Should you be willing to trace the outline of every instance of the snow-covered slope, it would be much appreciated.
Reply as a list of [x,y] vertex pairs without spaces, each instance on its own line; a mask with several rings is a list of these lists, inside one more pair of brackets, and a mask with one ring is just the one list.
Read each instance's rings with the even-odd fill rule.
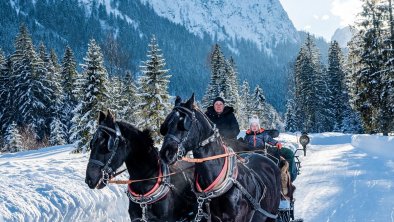
[[[394,151],[394,137],[325,133],[311,135],[311,143],[308,147],[307,156],[301,156],[302,164],[301,173],[295,182],[297,189],[295,195],[296,200],[295,209],[296,218],[304,218],[304,222],[337,221],[344,222],[375,221],[394,222],[394,159],[392,155]],[[124,185],[112,185],[101,190],[90,190],[84,182],[85,172],[88,156],[81,154],[70,154],[71,146],[59,146],[12,154],[0,154],[0,222],[7,221],[108,221],[129,221],[127,210],[128,204]],[[299,135],[293,134],[282,134],[279,139],[289,145],[298,146],[296,142]]]
[[268,49],[279,42],[283,42],[287,41],[294,42],[298,41],[298,35],[294,26],[278,0],[250,0],[246,1],[232,0],[158,0],[139,0],[145,4],[150,4],[157,14],[166,18],[175,23],[183,25],[191,32],[202,37],[204,33],[209,33],[212,38],[219,40],[227,40],[242,39],[251,41],[257,44],[262,49]]

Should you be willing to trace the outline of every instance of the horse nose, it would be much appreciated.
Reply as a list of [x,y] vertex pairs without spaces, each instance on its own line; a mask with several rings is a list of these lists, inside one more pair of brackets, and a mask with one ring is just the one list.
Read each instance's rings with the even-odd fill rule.
[[90,188],[94,188],[94,186],[92,180],[91,180],[87,178],[86,177],[85,182],[89,187]]

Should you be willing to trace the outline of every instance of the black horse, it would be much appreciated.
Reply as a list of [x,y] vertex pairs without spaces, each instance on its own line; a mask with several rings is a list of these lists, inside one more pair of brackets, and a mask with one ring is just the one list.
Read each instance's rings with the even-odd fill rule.
[[[143,180],[143,181],[129,184],[127,194],[129,198],[129,214],[132,221],[174,221],[185,220],[189,217],[191,217],[196,199],[194,194],[191,189],[190,176],[180,170],[180,166],[170,168],[160,160],[158,151],[154,146],[149,130],[141,131],[126,122],[116,121],[111,113],[105,114],[100,111],[98,128],[93,137],[90,143],[91,152],[89,162],[87,166],[85,181],[91,189],[102,189],[115,174],[115,172],[124,162],[130,175],[130,180]],[[169,176],[173,171],[180,171],[180,173]],[[143,179],[154,178],[150,180]]]
[[[172,164],[185,155],[188,151],[192,151],[195,160],[200,160],[205,162],[196,163],[195,170],[195,192],[198,197],[197,205],[198,207],[198,212],[195,218],[196,221],[206,217],[209,221],[234,221],[239,222],[252,221],[257,222],[272,221],[276,220],[280,198],[280,171],[276,164],[265,156],[256,153],[243,155],[239,160],[232,150],[224,145],[218,132],[213,123],[199,110],[194,105],[194,93],[191,98],[185,103],[181,103],[181,99],[178,96],[175,102],[175,106],[162,125],[160,131],[165,137],[160,153],[161,158],[167,163]],[[215,159],[203,159],[212,157]]]

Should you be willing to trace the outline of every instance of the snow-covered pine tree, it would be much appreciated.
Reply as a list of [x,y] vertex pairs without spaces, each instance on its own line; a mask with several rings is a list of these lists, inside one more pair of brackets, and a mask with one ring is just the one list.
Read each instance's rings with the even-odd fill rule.
[[383,54],[384,68],[382,71],[382,91],[380,95],[381,105],[379,116],[379,128],[383,135],[388,135],[389,132],[394,132],[394,67],[394,21],[392,0],[385,1],[381,1],[379,7],[384,14],[383,28],[382,32],[383,40],[383,48],[382,52]]
[[78,105],[73,112],[76,115],[73,117],[72,136],[76,148],[73,152],[85,152],[90,150],[89,143],[94,132],[95,132],[97,125],[96,117],[99,110],[107,110],[106,104],[109,100],[108,93],[108,75],[104,65],[104,60],[100,48],[94,39],[91,39],[88,45],[88,50],[86,55],[84,58],[84,64],[81,64],[83,71],[83,76],[84,80],[80,81],[81,87],[75,90],[80,90],[82,94],[82,98]]
[[[63,90],[63,105],[61,109],[60,117],[61,121],[65,126],[66,136],[67,141],[70,142],[69,138],[71,137],[70,133],[72,122],[73,114],[72,112],[75,108],[78,103],[78,98],[83,98],[82,97],[82,85],[76,86],[76,82],[78,78],[78,74],[76,68],[76,62],[71,48],[68,45],[65,50],[65,51],[60,69],[61,83]],[[78,97],[75,94],[74,90],[77,90],[80,89],[80,93]]]
[[159,133],[160,125],[164,120],[168,112],[171,108],[169,101],[168,84],[169,84],[171,75],[168,74],[169,70],[165,68],[165,60],[156,40],[154,34],[151,38],[147,55],[148,59],[140,67],[143,74],[139,80],[139,93],[141,100],[138,114],[142,120],[138,125],[144,128],[150,128],[152,132],[152,137],[157,144],[161,138]]
[[207,89],[203,98],[202,101],[203,108],[207,109],[206,108],[212,105],[212,101],[221,94],[221,85],[223,81],[225,70],[225,59],[223,53],[222,53],[219,45],[215,43],[212,53],[210,54],[211,70],[211,75],[209,85],[208,83]]
[[288,65],[287,73],[288,71],[288,89],[286,106],[285,119],[285,130],[287,131],[294,132],[299,131],[299,127],[302,125],[297,117],[298,107],[297,108],[297,103],[295,101],[295,85],[294,64],[292,63]]
[[14,153],[12,152],[17,152],[25,150],[24,146],[23,148],[22,138],[17,127],[17,124],[14,122],[12,122],[7,128],[4,140],[5,140],[5,145],[2,151],[3,152],[9,152]]
[[355,108],[360,114],[365,132],[370,133],[376,133],[379,129],[379,114],[381,111],[381,98],[380,96],[382,92],[382,76],[384,65],[382,42],[382,32],[384,17],[378,2],[376,1],[363,1],[360,23],[359,24],[359,39],[358,43],[362,50],[357,50],[359,59],[357,67],[358,69],[354,73],[353,77],[354,89],[352,101]]
[[228,73],[227,73],[229,85],[230,85],[230,92],[227,93],[227,97],[228,105],[233,107],[235,109],[237,117],[239,117],[238,111],[240,107],[240,101],[239,88],[238,79],[237,75],[238,75],[234,59],[231,56],[227,63],[228,67]]
[[320,56],[317,48],[311,36],[308,34],[305,42],[296,58],[295,69],[295,99],[297,110],[296,117],[302,125],[298,127],[303,131],[310,132],[318,132],[321,119],[318,118],[320,105],[324,103],[324,98],[321,98],[322,90],[326,90],[321,88],[322,82],[321,78],[322,72],[320,61]]
[[[5,56],[4,53],[0,47],[0,104],[2,104],[0,107],[0,138],[4,137],[3,136],[3,132],[2,128],[4,125],[4,116],[5,112],[7,109],[7,103],[9,90],[8,85],[8,78],[7,61]],[[1,143],[0,141],[0,145],[1,147]]]
[[268,110],[266,106],[266,99],[263,93],[263,91],[258,84],[255,86],[252,103],[253,105],[252,114],[254,114],[258,116],[260,120],[260,124],[263,128],[267,128],[269,124],[270,120],[266,117],[268,117],[266,112]]
[[346,101],[346,95],[345,74],[343,65],[344,61],[342,52],[338,42],[334,41],[330,43],[328,59],[328,81],[327,81],[329,89],[328,94],[326,97],[330,116],[329,115],[331,125],[329,126],[335,131],[340,131],[343,129],[343,125],[345,107],[348,105],[348,101]]
[[299,131],[298,130],[299,123],[297,121],[296,111],[297,109],[297,105],[292,97],[287,100],[286,106],[285,121],[285,130],[291,132]]
[[54,49],[52,47],[50,50],[50,59],[54,67],[56,73],[60,73],[61,71],[61,65],[59,64],[58,57]]
[[51,131],[49,141],[50,145],[54,146],[59,145],[63,145],[67,143],[65,139],[66,137],[65,129],[65,125],[58,119],[60,118],[53,118],[51,123],[50,126]]
[[[58,114],[62,112],[63,104],[64,100],[63,98],[64,94],[63,93],[63,89],[61,85],[61,80],[59,70],[58,65],[56,60],[55,62],[56,64],[53,63],[53,59],[57,59],[56,55],[48,55],[45,45],[41,42],[39,50],[40,57],[44,64],[46,71],[45,76],[40,77],[48,81],[49,85],[48,87],[51,89],[52,94],[48,95],[51,99],[51,103],[46,105],[50,109],[47,117],[46,116],[47,121],[46,124],[50,126],[53,118],[57,118]],[[50,132],[47,133],[51,134]]]
[[109,95],[111,95],[108,102],[109,109],[114,113],[116,113],[118,119],[123,119],[125,115],[124,111],[124,107],[123,107],[126,102],[126,98],[122,93],[123,83],[118,76],[112,76],[114,77],[110,78],[109,85]]
[[239,115],[237,119],[242,130],[243,129],[247,129],[249,126],[249,118],[251,117],[253,108],[252,107],[253,103],[251,94],[250,93],[250,89],[249,84],[247,80],[244,80],[244,81],[241,87],[240,98],[240,109],[239,107],[238,115]]
[[21,127],[28,125],[32,126],[36,134],[38,140],[42,140],[49,131],[49,127],[46,123],[46,118],[49,114],[50,111],[48,106],[51,102],[51,97],[53,90],[49,87],[50,83],[46,77],[46,69],[44,63],[36,53],[33,46],[31,37],[30,36],[25,25],[21,25],[19,33],[15,41],[15,51],[11,57],[12,67],[11,82],[15,83],[11,97],[18,110],[15,115],[14,119]]
[[136,115],[139,103],[138,90],[134,81],[132,77],[132,73],[128,70],[125,75],[122,86],[122,95],[123,95],[125,99],[123,101],[126,103],[122,105],[124,116],[122,118],[126,121],[131,123],[135,125],[139,122],[140,122],[138,115]]
[[345,95],[345,100],[348,104],[345,109],[344,114],[345,118],[342,124],[343,128],[341,131],[347,132],[358,133],[362,133],[363,131],[362,123],[361,118],[358,111],[356,111],[355,101],[358,92],[356,87],[356,78],[358,70],[364,65],[360,62],[361,58],[360,59],[362,49],[360,46],[361,37],[359,32],[352,28],[351,30],[353,35],[351,39],[348,43],[349,52],[348,52],[345,69],[345,88],[346,92]]

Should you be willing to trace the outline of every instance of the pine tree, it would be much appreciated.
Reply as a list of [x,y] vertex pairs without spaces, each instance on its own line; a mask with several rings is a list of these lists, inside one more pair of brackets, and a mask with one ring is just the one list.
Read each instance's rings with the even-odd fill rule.
[[65,52],[62,62],[61,69],[61,75],[63,80],[62,83],[64,90],[64,92],[66,103],[76,104],[78,100],[73,92],[73,90],[75,86],[75,82],[77,78],[76,63],[72,50],[69,46],[67,46]]
[[211,76],[209,84],[208,84],[206,92],[202,100],[203,109],[204,108],[208,108],[206,107],[211,106],[212,102],[216,97],[220,96],[223,83],[225,77],[224,72],[225,74],[225,59],[223,53],[222,53],[219,45],[215,43],[212,53],[210,54],[211,70]]
[[[72,124],[73,113],[72,112],[76,107],[78,103],[78,98],[82,98],[82,85],[77,85],[76,82],[79,76],[76,70],[76,64],[74,56],[71,48],[68,45],[65,50],[65,51],[60,69],[61,83],[63,87],[63,105],[61,109],[61,114],[60,118],[62,123],[66,126],[66,138],[69,143],[69,141]],[[75,92],[77,90],[79,90],[79,94],[77,96]],[[78,81],[83,81],[82,79]]]
[[10,97],[14,99],[13,103],[14,103],[18,110],[14,119],[20,126],[28,125],[32,126],[35,131],[38,140],[42,140],[49,131],[49,127],[46,123],[46,118],[49,114],[50,111],[48,105],[50,104],[53,91],[49,86],[51,85],[46,77],[47,71],[43,62],[36,53],[34,49],[30,35],[29,35],[26,27],[22,25],[15,42],[15,48],[16,50],[11,57],[12,67],[11,83],[12,81],[15,85]]
[[238,112],[238,111],[240,107],[240,102],[239,87],[237,75],[238,75],[236,67],[235,62],[231,56],[227,63],[226,63],[228,67],[227,77],[229,84],[229,92],[227,92],[227,101],[228,105],[233,107],[236,111],[237,117],[239,117]]
[[17,127],[17,124],[14,122],[12,122],[7,128],[4,140],[5,140],[5,146],[2,152],[9,152],[14,153],[12,152],[17,152],[25,150],[22,143],[22,138]]
[[127,103],[126,98],[122,93],[123,84],[119,77],[117,76],[112,76],[114,77],[110,78],[109,85],[109,95],[111,95],[108,102],[109,108],[109,109],[115,113],[116,113],[118,118],[122,120],[125,115],[124,110],[124,104],[126,104]]
[[58,62],[58,57],[54,49],[52,48],[51,47],[50,54],[50,58],[51,62],[54,67],[56,73],[60,73],[61,71],[61,66]]
[[392,76],[392,72],[390,66],[392,59],[390,55],[393,44],[391,40],[393,35],[391,18],[392,20],[391,9],[391,1],[389,1],[389,8],[385,7],[386,1],[363,1],[363,10],[360,16],[359,30],[353,39],[350,46],[352,47],[349,53],[352,58],[347,62],[354,68],[351,72],[350,76],[353,89],[350,91],[352,106],[359,112],[365,132],[369,133],[382,132],[387,135],[392,117],[393,113],[390,113],[390,91],[388,85],[392,84],[387,76]]
[[134,81],[132,77],[132,75],[130,71],[126,71],[125,77],[123,81],[122,88],[122,94],[124,98],[124,104],[122,104],[123,109],[122,113],[124,113],[123,119],[135,125],[139,122],[140,122],[139,118],[137,114],[138,104],[140,103],[138,95],[138,90]]
[[267,128],[269,124],[269,120],[267,117],[267,111],[268,109],[266,105],[266,99],[263,93],[263,91],[258,84],[256,87],[254,91],[254,94],[252,102],[253,106],[252,113],[257,115],[259,117],[260,121],[260,125],[265,128]]
[[155,142],[159,142],[160,140],[159,130],[161,124],[164,120],[168,111],[170,110],[168,87],[171,75],[167,74],[169,70],[164,68],[166,64],[165,60],[157,43],[155,36],[152,36],[147,55],[148,59],[140,67],[143,74],[140,78],[139,93],[141,100],[139,111],[139,115],[142,119],[142,121],[139,125],[143,127],[149,127],[152,131],[152,135]]
[[293,98],[289,98],[291,99],[288,99],[286,104],[285,123],[285,130],[290,132],[294,132],[298,131],[298,128],[299,124],[297,120],[296,112],[297,108],[297,104],[295,102]]
[[394,22],[393,13],[392,0],[380,2],[380,7],[384,14],[384,24],[382,30],[381,30],[383,38],[382,42],[383,48],[382,52],[383,56],[384,65],[384,69],[382,70],[381,79],[382,84],[380,96],[381,105],[379,116],[379,128],[382,133],[387,136],[389,132],[394,132],[394,67]]
[[285,120],[285,130],[287,131],[294,132],[299,131],[299,127],[303,124],[301,124],[297,115],[299,112],[296,101],[295,100],[295,81],[294,68],[294,64],[289,64],[289,69],[287,69],[289,75],[288,76],[288,92],[286,105]]
[[253,103],[252,101],[252,97],[250,93],[250,89],[249,84],[245,79],[241,87],[241,91],[240,98],[242,98],[240,101],[240,106],[238,114],[239,114],[239,117],[237,118],[241,128],[243,129],[247,129],[249,126],[249,118],[251,117],[253,108],[252,107]]
[[109,98],[108,95],[108,74],[103,64],[104,62],[100,47],[95,43],[97,42],[93,39],[89,42],[87,54],[84,58],[84,64],[82,64],[84,81],[79,82],[83,85],[80,89],[82,94],[82,99],[78,105],[74,110],[75,116],[73,117],[72,136],[76,149],[74,152],[84,152],[90,150],[89,143],[90,140],[97,127],[96,118],[97,112],[100,110],[105,110]]
[[267,102],[262,89],[261,89],[259,85],[256,85],[252,101],[253,106],[252,110],[252,114],[254,114],[258,116],[260,120],[260,123],[261,127],[266,128],[273,129],[271,128],[279,129],[283,129],[283,124],[281,120],[279,115],[273,107],[269,104]]
[[65,141],[66,136],[65,131],[65,127],[63,123],[57,118],[53,118],[52,123],[51,121],[50,127],[51,131],[49,141],[50,145],[54,146],[57,145],[62,145],[66,144],[66,139]]
[[[53,118],[56,118],[57,114],[62,112],[64,98],[63,100],[63,89],[61,85],[61,80],[59,70],[58,65],[56,60],[54,65],[53,59],[57,59],[56,55],[48,55],[45,45],[41,42],[39,50],[40,57],[44,64],[46,71],[45,76],[42,76],[43,79],[46,79],[49,84],[48,87],[52,91],[48,91],[50,99],[50,104],[47,104],[49,111],[47,118],[47,125],[51,124]],[[53,49],[51,53],[54,53]]]
[[295,69],[295,101],[297,109],[296,110],[296,117],[301,124],[298,128],[303,131],[310,132],[318,132],[325,118],[321,116],[323,114],[320,108],[323,107],[325,101],[323,97],[324,93],[326,93],[326,89],[324,86],[324,80],[322,79],[323,73],[320,62],[320,56],[317,48],[311,36],[308,34],[305,42],[296,58]]
[[6,113],[9,96],[8,97],[9,92],[8,83],[9,83],[9,79],[7,67],[7,61],[1,48],[0,49],[0,104],[2,104],[2,106],[0,106],[0,127],[0,138],[4,137],[3,136],[3,130],[2,128],[6,123],[4,119],[6,115],[4,114]]

